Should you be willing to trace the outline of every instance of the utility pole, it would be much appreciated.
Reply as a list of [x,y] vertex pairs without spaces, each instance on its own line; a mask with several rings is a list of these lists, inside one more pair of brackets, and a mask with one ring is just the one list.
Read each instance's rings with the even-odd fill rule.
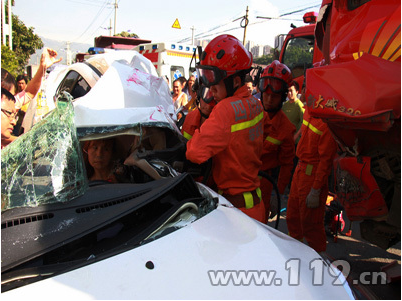
[[[246,40],[246,32],[247,26],[249,22],[248,17],[248,12],[249,10],[247,5],[246,11],[246,15],[242,17],[238,18],[237,19],[232,22],[234,22],[241,19],[240,27],[243,28],[244,28],[243,43],[244,47],[245,46]],[[243,23],[244,20],[244,25]]]
[[110,19],[109,34],[110,32],[109,36],[112,36],[112,19]]
[[191,41],[192,41],[191,45],[194,45],[194,31],[195,29],[193,25],[190,29],[192,30],[192,37]]
[[242,20],[245,20],[244,31],[243,41],[243,45],[245,46],[246,40],[246,31],[249,20],[248,22],[248,11],[249,13],[248,5],[246,9],[246,14],[245,19]]
[[70,43],[68,40],[66,43],[66,57],[67,65],[71,65],[72,59],[72,55],[70,47]]
[[115,4],[114,5],[115,9],[114,16],[114,35],[116,35],[116,19],[118,4],[117,5],[117,0],[115,0]]
[[2,7],[1,8],[2,16],[1,14],[3,34],[2,39],[2,44],[4,45],[8,44],[6,42],[6,37],[8,34],[9,45],[8,45],[11,51],[12,49],[12,21],[11,4],[11,0],[8,0],[8,24],[6,24],[6,16],[5,9],[6,3],[5,5],[5,0],[2,0],[1,3]]

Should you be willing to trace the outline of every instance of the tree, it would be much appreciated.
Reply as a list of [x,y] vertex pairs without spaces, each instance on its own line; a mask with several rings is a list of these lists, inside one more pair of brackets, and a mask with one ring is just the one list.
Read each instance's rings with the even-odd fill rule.
[[139,38],[139,36],[138,35],[134,33],[130,33],[125,31],[122,31],[122,32],[115,35],[116,36],[124,37]]
[[12,32],[13,36],[12,45],[13,50],[7,50],[2,46],[1,64],[3,68],[8,68],[7,70],[15,76],[24,72],[25,67],[27,64],[31,55],[34,54],[37,49],[41,49],[44,45],[42,41],[39,36],[34,33],[34,27],[27,27],[16,15],[12,14]]
[[275,49],[271,48],[269,54],[258,57],[253,59],[253,63],[255,64],[262,65],[269,65],[274,59],[274,53]]
[[2,68],[7,70],[13,74],[15,74],[18,69],[19,65],[18,64],[18,60],[14,51],[10,50],[8,46],[4,45],[1,45],[1,66]]

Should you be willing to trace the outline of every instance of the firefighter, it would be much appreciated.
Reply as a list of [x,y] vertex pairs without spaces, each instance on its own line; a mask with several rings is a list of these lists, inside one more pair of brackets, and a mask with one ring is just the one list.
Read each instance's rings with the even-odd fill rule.
[[[301,240],[305,238],[309,246],[319,253],[326,251],[326,236],[324,224],[325,205],[328,194],[328,178],[330,174],[334,157],[336,153],[336,143],[327,125],[321,119],[312,117],[308,107],[304,113],[301,138],[297,146],[296,155],[299,159],[296,169],[293,176],[287,207],[287,224],[289,235],[296,239]],[[306,89],[302,89],[302,98]]]
[[248,90],[244,83],[245,75],[250,72],[252,63],[252,54],[246,50],[240,41],[233,36],[224,34],[214,38],[207,46],[201,55],[200,62],[196,67],[199,78],[204,86],[203,89],[209,92],[216,104],[209,117],[187,143],[186,158],[192,162],[200,164],[212,158],[212,177],[220,193],[225,197],[236,207],[248,215],[260,221],[265,223],[265,211],[261,196],[260,185],[258,174],[261,164],[261,157],[263,145],[263,109],[261,103],[249,94]]
[[202,91],[198,80],[196,80],[192,88],[194,95],[197,109],[191,111],[186,115],[181,131],[183,135],[187,140],[191,139],[196,129],[199,129],[204,122],[209,116],[216,102],[204,98],[200,93],[198,93]]
[[[266,172],[277,180],[277,187],[282,200],[286,188],[290,181],[292,176],[293,162],[295,156],[294,137],[296,129],[281,109],[283,103],[286,99],[288,90],[292,82],[292,77],[290,69],[285,65],[276,60],[264,69],[259,82],[259,88],[264,109],[264,147],[262,157],[262,165],[261,170]],[[278,213],[278,202],[276,193],[271,197],[273,187],[270,181],[263,177],[261,180],[262,197],[264,201],[266,212],[266,216],[272,218]]]

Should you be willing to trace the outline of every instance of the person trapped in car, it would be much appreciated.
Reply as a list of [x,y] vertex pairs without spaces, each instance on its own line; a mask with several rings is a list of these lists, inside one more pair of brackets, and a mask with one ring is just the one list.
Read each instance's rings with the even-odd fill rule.
[[233,36],[224,34],[213,39],[207,46],[201,55],[200,62],[196,67],[201,82],[213,97],[216,104],[209,117],[200,128],[195,131],[193,136],[187,143],[186,157],[190,161],[197,164],[201,164],[212,158],[212,173],[213,179],[222,195],[243,212],[261,222],[265,222],[265,211],[261,196],[260,183],[258,172],[261,166],[261,157],[263,146],[263,108],[259,100],[251,96],[244,82],[245,77],[252,69],[252,54],[246,50],[240,41]]
[[114,168],[113,155],[115,152],[115,139],[106,139],[92,140],[84,142],[83,151],[84,159],[86,167],[88,179],[90,181],[105,181],[113,183],[117,183],[118,182],[114,173]]

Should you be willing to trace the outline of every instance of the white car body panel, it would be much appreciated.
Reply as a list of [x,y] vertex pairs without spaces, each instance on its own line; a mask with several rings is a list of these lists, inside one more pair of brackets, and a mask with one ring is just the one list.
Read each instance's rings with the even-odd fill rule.
[[172,118],[167,116],[166,113],[173,117],[174,109],[167,83],[161,78],[148,73],[143,69],[136,69],[131,66],[118,62],[114,62],[100,79],[96,85],[84,96],[78,99],[74,102],[75,112],[75,123],[77,128],[82,127],[117,125],[122,125],[138,123],[172,122]]
[[[225,299],[354,299],[353,294],[342,275],[339,280],[345,285],[332,285],[335,279],[325,267],[321,285],[313,285],[313,271],[309,266],[310,262],[320,257],[316,252],[304,244],[270,227],[253,220],[231,205],[220,196],[220,203],[218,208],[200,219],[170,234],[144,245],[99,262],[74,270],[70,272],[3,293],[2,297],[9,299],[17,299],[29,296],[33,299],[49,300],[60,299]],[[209,270],[218,271],[258,271],[265,270],[276,271],[275,279],[281,279],[282,285],[256,285],[253,281],[249,286],[229,284],[217,286],[211,284],[208,274]],[[300,285],[288,285],[289,271],[286,267],[286,261],[293,259],[300,258]],[[146,264],[150,260],[154,265],[154,269],[147,269]]]

